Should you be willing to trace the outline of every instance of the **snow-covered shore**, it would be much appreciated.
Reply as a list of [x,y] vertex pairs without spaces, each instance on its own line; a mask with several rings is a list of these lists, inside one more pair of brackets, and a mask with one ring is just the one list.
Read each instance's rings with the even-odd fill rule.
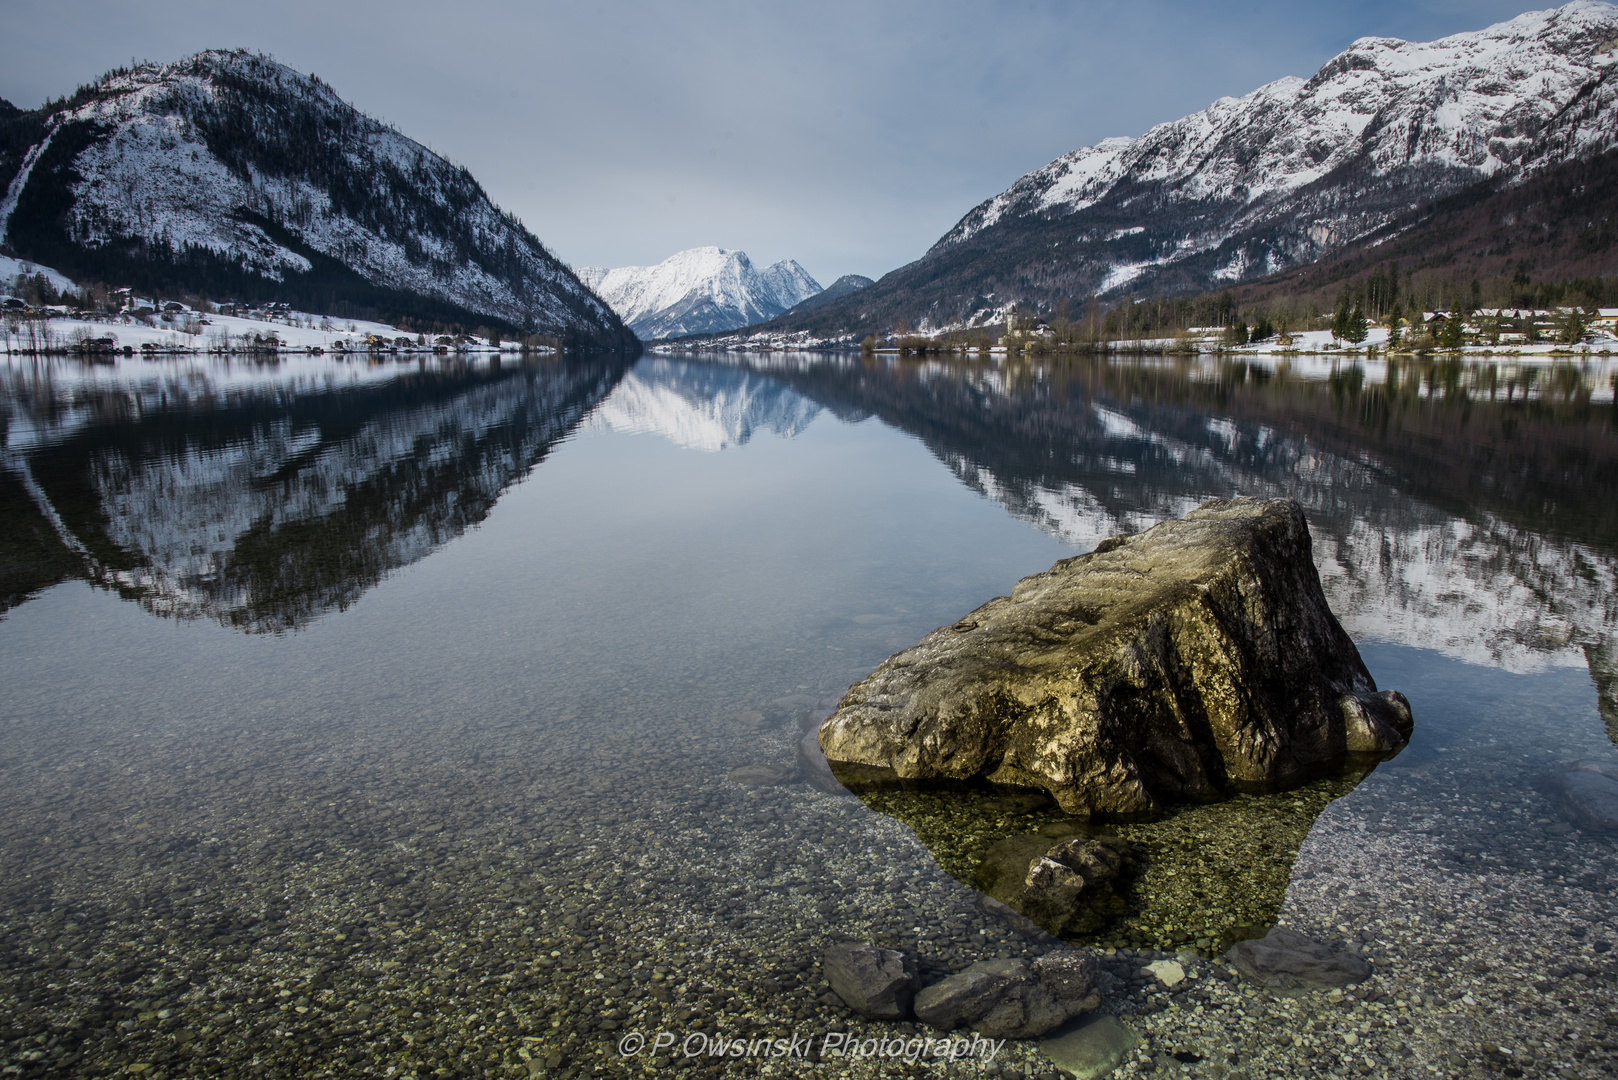
[[170,314],[170,322],[159,316],[116,315],[10,319],[0,323],[0,352],[12,355],[85,351],[82,343],[101,341],[95,352],[120,351],[176,353],[292,352],[367,352],[381,347],[390,351],[430,353],[446,346],[457,352],[520,352],[524,346],[510,341],[499,345],[463,336],[452,339],[418,335],[383,323],[349,319],[333,319],[297,312],[268,316],[243,316],[182,311]]

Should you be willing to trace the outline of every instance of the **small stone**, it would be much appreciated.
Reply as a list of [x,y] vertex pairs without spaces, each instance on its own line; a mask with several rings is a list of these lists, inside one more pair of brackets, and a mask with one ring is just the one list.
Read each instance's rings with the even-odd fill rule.
[[1146,965],[1145,970],[1149,971],[1164,987],[1173,987],[1184,981],[1186,977],[1185,970],[1179,962],[1163,960]]
[[909,1018],[916,989],[916,968],[913,959],[902,952],[865,945],[838,944],[825,950],[823,965],[825,976],[834,993],[851,1009],[869,1018],[895,1020]]
[[1076,1015],[1096,1009],[1102,1001],[1097,984],[1100,968],[1094,957],[1079,950],[1065,950],[1039,958],[1032,964],[1020,959],[981,961],[922,990],[914,999],[917,1018],[945,1032],[964,1025],[990,1038],[1027,1038],[1041,1036]]

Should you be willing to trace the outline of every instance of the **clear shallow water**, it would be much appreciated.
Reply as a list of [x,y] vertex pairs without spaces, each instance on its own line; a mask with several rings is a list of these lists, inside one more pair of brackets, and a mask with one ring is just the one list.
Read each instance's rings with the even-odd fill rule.
[[[625,1030],[822,1030],[850,1022],[824,1002],[813,963],[827,939],[881,939],[919,950],[932,971],[1049,945],[984,911],[906,826],[853,801],[795,786],[747,790],[725,778],[738,765],[789,762],[800,725],[883,658],[1059,558],[1224,494],[1294,494],[1306,503],[1328,594],[1381,684],[1409,694],[1418,720],[1413,745],[1320,815],[1285,903],[1336,872],[1314,839],[1363,826],[1425,837],[1389,880],[1507,868],[1513,879],[1610,899],[1611,845],[1567,829],[1533,785],[1558,764],[1618,760],[1597,703],[1617,679],[1618,456],[1610,370],[1270,369],[1122,364],[1010,369],[798,357],[708,363],[651,358],[633,364],[549,360],[494,369],[302,361],[279,367],[14,365],[5,369],[4,620],[0,625],[1,1012],[12,1016],[6,1053],[29,1074],[150,1065],[147,1075],[350,1074],[622,1069],[613,1041]],[[1172,946],[1203,931],[1194,890],[1176,901],[1179,926],[1119,943]]]

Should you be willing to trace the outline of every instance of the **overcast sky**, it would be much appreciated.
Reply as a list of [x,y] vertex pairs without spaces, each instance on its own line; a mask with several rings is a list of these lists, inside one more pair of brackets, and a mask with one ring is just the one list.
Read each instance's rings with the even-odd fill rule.
[[1498,22],[1524,10],[1508,0],[1373,0],[1367,3],[1092,0],[967,3],[950,0],[817,0],[795,3],[713,0],[456,0],[448,1],[259,0],[3,0],[0,96],[26,108],[67,92],[132,59],[172,60],[212,46],[255,48],[328,82],[348,101],[470,169],[497,203],[517,214],[556,253],[575,266],[647,264],[703,243],[744,250],[759,264],[795,257],[824,285],[846,272],[878,276],[918,257],[969,209],[1065,151],[1114,135],[1133,135],[1284,75],[1307,76],[1358,36],[1375,35],[1425,40]]

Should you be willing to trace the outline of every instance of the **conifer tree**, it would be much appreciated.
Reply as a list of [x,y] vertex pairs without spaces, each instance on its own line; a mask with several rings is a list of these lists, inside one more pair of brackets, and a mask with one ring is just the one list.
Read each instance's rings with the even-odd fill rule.
[[1346,339],[1351,311],[1348,292],[1346,286],[1337,305],[1331,325],[1331,333],[1334,340]]
[[1439,335],[1439,344],[1442,349],[1451,350],[1460,348],[1464,341],[1464,322],[1460,312],[1456,310],[1451,312],[1449,318],[1447,318]]
[[1574,306],[1563,316],[1560,335],[1563,343],[1570,345],[1579,343],[1584,337],[1586,330],[1583,314],[1578,308]]
[[1368,338],[1368,321],[1363,309],[1360,305],[1356,304],[1345,320],[1343,337],[1356,347]]

